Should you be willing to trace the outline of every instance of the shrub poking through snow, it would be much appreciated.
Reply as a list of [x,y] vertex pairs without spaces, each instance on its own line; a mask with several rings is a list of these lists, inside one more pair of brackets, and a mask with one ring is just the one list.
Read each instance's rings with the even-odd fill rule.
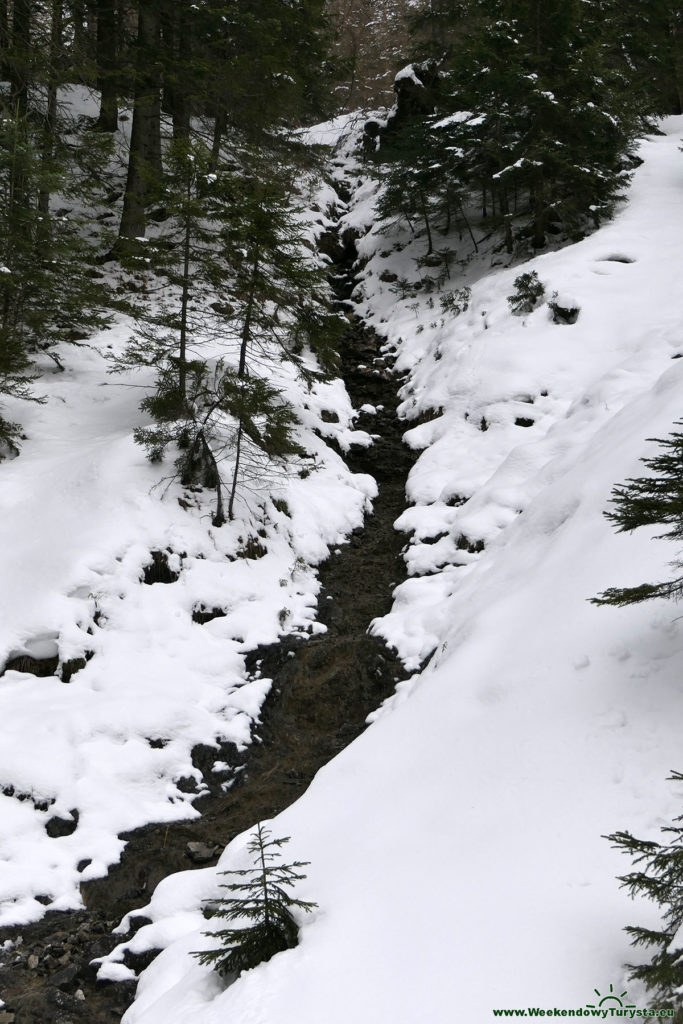
[[220,943],[215,949],[193,952],[201,963],[210,965],[221,975],[238,974],[272,958],[275,954],[298,945],[299,928],[292,914],[293,907],[309,913],[317,904],[293,898],[289,892],[293,885],[306,877],[298,871],[309,862],[278,863],[281,856],[280,849],[290,838],[272,839],[270,832],[259,822],[247,848],[255,864],[253,868],[222,873],[238,879],[224,886],[232,895],[209,901],[207,909],[213,916],[223,918],[230,922],[241,922],[238,926],[204,933]]
[[[641,460],[655,475],[627,480],[625,484],[614,487],[610,500],[614,508],[605,512],[605,517],[614,524],[617,532],[631,531],[641,526],[657,526],[664,525],[668,528],[657,537],[683,541],[683,432],[673,432],[667,439],[649,439],[658,443],[662,450],[659,455]],[[673,579],[655,583],[643,583],[635,587],[611,588],[592,600],[595,604],[627,605],[659,597],[679,599],[683,596],[683,577],[680,573],[683,563],[680,557],[671,564],[677,573]],[[677,421],[676,426],[683,426],[683,421]]]
[[[674,824],[661,828],[662,833],[673,838],[671,842],[661,843],[637,839],[628,832],[618,832],[604,837],[625,853],[632,857],[635,870],[618,878],[632,897],[643,896],[657,904],[662,912],[662,926],[658,929],[630,925],[625,929],[632,938],[633,947],[655,948],[649,963],[628,966],[631,978],[641,980],[653,995],[660,1008],[679,1009],[683,1007],[683,869],[683,815],[674,819]],[[683,774],[674,771],[671,781],[683,781]]]
[[544,286],[539,279],[536,270],[519,275],[514,281],[515,292],[506,298],[514,315],[523,315],[531,313],[540,304],[545,292]]

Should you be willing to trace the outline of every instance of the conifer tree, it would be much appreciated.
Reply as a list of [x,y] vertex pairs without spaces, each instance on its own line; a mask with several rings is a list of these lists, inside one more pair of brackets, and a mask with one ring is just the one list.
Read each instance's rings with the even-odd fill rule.
[[[660,829],[668,841],[662,843],[638,839],[628,832],[617,832],[605,837],[617,848],[632,858],[634,870],[618,879],[632,897],[642,896],[654,902],[663,914],[660,928],[630,926],[625,929],[630,936],[634,947],[654,950],[651,960],[646,964],[629,965],[630,977],[644,982],[660,1009],[683,1010],[683,937],[680,930],[683,925],[683,826],[677,823],[683,822],[683,816],[678,816],[672,825]],[[674,771],[671,777],[672,781],[683,781],[683,774]]]
[[162,234],[149,241],[135,265],[155,268],[172,286],[176,304],[138,310],[139,328],[121,357],[114,361],[114,372],[150,365],[158,370],[155,389],[143,402],[143,409],[152,415],[155,424],[139,429],[135,436],[155,462],[161,459],[169,445],[177,446],[176,470],[182,482],[216,489],[215,526],[234,517],[238,492],[262,487],[271,471],[284,471],[288,458],[305,454],[295,439],[296,415],[282,393],[277,368],[283,360],[294,367],[294,373],[308,380],[319,373],[311,368],[309,354],[313,351],[321,364],[330,365],[334,343],[343,322],[326,307],[327,284],[321,271],[313,265],[298,223],[292,168],[273,169],[265,154],[244,147],[235,153],[242,163],[224,163],[213,170],[212,153],[203,141],[181,139],[171,147],[164,199],[169,218]]
[[238,879],[223,886],[232,895],[209,901],[207,907],[214,916],[230,922],[232,926],[203,934],[221,943],[216,948],[193,953],[202,964],[209,965],[222,975],[237,974],[269,960],[276,954],[297,945],[299,928],[292,912],[296,909],[308,913],[316,907],[315,903],[294,898],[289,891],[298,882],[307,877],[299,870],[309,862],[280,863],[280,849],[290,838],[272,839],[270,831],[259,822],[246,848],[252,856],[254,867],[222,874]]
[[[675,431],[667,439],[649,439],[659,444],[662,451],[657,455],[642,460],[645,466],[653,471],[653,475],[631,479],[613,489],[611,501],[614,507],[603,513],[619,532],[631,531],[642,526],[665,526],[666,530],[657,537],[683,542],[683,433]],[[637,603],[659,597],[678,599],[683,595],[683,576],[676,575],[673,579],[656,583],[645,583],[629,588],[610,588],[591,602],[600,605],[623,605]],[[672,564],[679,571],[683,566],[679,559]],[[683,421],[677,421],[676,426],[683,426]]]
[[[422,188],[442,203],[449,192],[465,199],[471,207],[479,197],[486,227],[500,228],[509,252],[517,241],[541,249],[551,237],[578,238],[609,216],[627,179],[627,152],[636,126],[632,104],[626,101],[622,79],[610,74],[603,41],[611,26],[596,23],[583,4],[561,0],[452,0],[432,14],[449,33],[439,59],[434,113],[418,116],[387,138],[386,156],[398,158],[399,168],[391,173],[394,179],[403,172],[400,153],[391,153],[398,134],[413,134],[412,154],[429,153],[428,161],[413,157],[416,173],[422,164],[429,172],[428,182],[422,173]],[[389,194],[400,197],[400,182],[390,180]],[[421,64],[415,69],[420,78],[426,66]]]

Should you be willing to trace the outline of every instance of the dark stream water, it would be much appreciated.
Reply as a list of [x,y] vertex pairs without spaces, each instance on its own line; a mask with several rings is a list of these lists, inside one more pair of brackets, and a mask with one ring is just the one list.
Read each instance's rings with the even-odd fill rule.
[[[380,486],[373,513],[340,551],[320,567],[319,619],[329,628],[309,640],[287,638],[275,645],[251,652],[250,668],[274,680],[257,729],[258,740],[247,751],[237,783],[227,793],[217,790],[211,771],[214,760],[227,760],[234,752],[206,747],[196,748],[194,759],[213,791],[196,802],[202,818],[165,825],[151,825],[129,834],[123,857],[106,878],[82,885],[85,911],[49,915],[33,926],[0,932],[0,944],[7,938],[22,940],[0,968],[0,994],[6,1005],[0,1012],[0,1024],[104,1024],[118,1021],[134,997],[135,983],[97,983],[90,961],[109,952],[120,940],[110,933],[126,913],[146,903],[158,882],[169,874],[193,867],[187,843],[200,843],[219,851],[237,834],[285,809],[304,792],[317,771],[364,730],[367,715],[379,706],[406,674],[394,653],[366,632],[372,619],[389,611],[393,587],[406,576],[401,551],[404,539],[392,526],[405,507],[404,488],[412,458],[401,439],[404,428],[395,415],[397,383],[380,355],[378,338],[358,321],[351,322],[340,349],[342,372],[355,408],[367,404],[384,407],[358,424],[380,437],[371,448],[354,450],[346,459],[354,471],[372,474]],[[351,252],[339,253],[337,286],[342,300],[352,285]],[[128,962],[138,971],[153,958],[151,954]]]

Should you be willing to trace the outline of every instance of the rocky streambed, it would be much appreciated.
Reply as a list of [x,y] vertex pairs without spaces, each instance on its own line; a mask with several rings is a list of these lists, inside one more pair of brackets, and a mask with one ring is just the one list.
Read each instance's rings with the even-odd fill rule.
[[[251,672],[273,680],[252,745],[241,759],[232,751],[199,746],[194,753],[195,765],[201,769],[212,792],[194,803],[202,817],[167,825],[150,825],[125,836],[127,843],[122,859],[105,878],[82,885],[85,910],[50,914],[32,926],[0,930],[0,1024],[104,1024],[118,1021],[134,998],[135,982],[98,982],[91,961],[108,953],[122,938],[111,933],[125,914],[147,902],[156,885],[168,874],[215,862],[226,844],[237,834],[285,809],[303,793],[318,770],[363,731],[368,714],[378,707],[407,673],[392,651],[367,631],[372,619],[390,611],[392,588],[406,576],[401,551],[404,539],[392,526],[405,507],[405,482],[413,459],[401,439],[404,428],[396,416],[397,382],[379,349],[379,338],[356,320],[352,320],[340,346],[341,371],[355,407],[373,406],[359,425],[377,437],[372,447],[356,449],[345,457],[354,471],[373,475],[380,492],[363,527],[320,568],[319,618],[328,630],[310,639],[284,638],[280,643],[253,651],[248,659]],[[211,768],[216,759],[229,760],[239,769],[234,786],[226,793],[217,786]],[[337,253],[341,299],[351,286],[350,251]],[[155,954],[127,961],[136,971],[143,968]]]

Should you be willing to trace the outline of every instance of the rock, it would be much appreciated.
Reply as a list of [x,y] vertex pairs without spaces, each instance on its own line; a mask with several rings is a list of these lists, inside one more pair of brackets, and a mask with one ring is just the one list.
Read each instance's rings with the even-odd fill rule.
[[31,970],[37,970],[39,963],[39,959],[37,955],[31,954],[28,958],[28,968]]
[[6,1011],[0,1011],[0,1024],[14,1024],[15,1019],[15,1015],[13,1013]]
[[79,813],[77,809],[70,810],[71,819],[56,816],[51,818],[46,824],[45,828],[47,833],[50,838],[56,838],[68,836],[74,833],[78,825],[79,817]]
[[37,989],[30,992],[19,1000],[16,1005],[15,1024],[73,1024],[77,1021],[86,1021],[86,1012],[83,1002],[78,1000],[74,997],[55,988],[50,987],[46,989]]
[[75,999],[79,1000],[80,1001],[85,1001],[85,995],[82,989],[78,988],[80,989],[77,989],[74,995]]
[[52,976],[49,980],[49,984],[57,989],[68,990],[75,980],[78,973],[77,967],[67,966]]
[[186,854],[193,862],[198,864],[203,863],[207,863],[216,859],[220,851],[220,847],[215,845],[211,846],[201,842],[188,842],[186,849]]

